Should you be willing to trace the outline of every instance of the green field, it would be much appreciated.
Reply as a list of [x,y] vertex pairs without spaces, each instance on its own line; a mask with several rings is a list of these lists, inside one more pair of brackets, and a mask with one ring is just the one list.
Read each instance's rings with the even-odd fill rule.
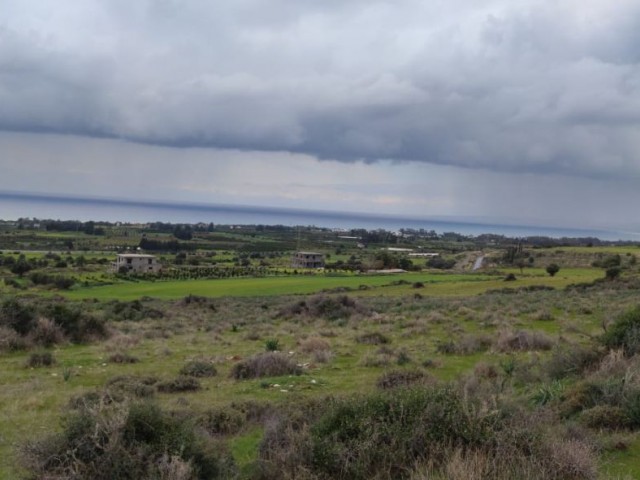
[[[428,295],[460,296],[477,294],[491,289],[516,288],[534,285],[543,285],[559,288],[575,283],[590,282],[603,276],[601,269],[565,269],[554,277],[550,277],[541,269],[529,269],[521,276],[517,270],[505,270],[506,273],[514,272],[519,279],[512,282],[505,282],[502,275],[470,274],[416,273],[392,275],[370,275],[328,276],[318,275],[256,278],[240,278],[205,280],[151,281],[129,282],[104,286],[79,288],[62,294],[71,299],[84,299],[89,298],[131,300],[145,296],[168,299],[194,295],[212,297],[222,297],[231,296],[240,297],[306,294],[341,288],[352,289],[354,295],[405,295],[417,292]],[[422,282],[425,288],[415,289],[411,287],[416,282]],[[393,285],[400,282],[407,282],[411,285]],[[359,289],[364,285],[370,289]]]

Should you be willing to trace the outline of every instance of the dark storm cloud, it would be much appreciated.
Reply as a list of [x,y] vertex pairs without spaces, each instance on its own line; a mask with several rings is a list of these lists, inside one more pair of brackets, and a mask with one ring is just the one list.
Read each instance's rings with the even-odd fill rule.
[[627,176],[640,174],[640,9],[635,2],[520,2],[517,8],[506,1],[340,1],[320,2],[239,0],[232,2],[180,1],[119,1],[52,2],[11,0],[0,19],[0,128],[9,131],[42,131],[122,138],[137,142],[184,147],[203,146],[239,149],[302,152],[325,158],[347,161],[406,160],[506,171],[556,172],[587,176]]

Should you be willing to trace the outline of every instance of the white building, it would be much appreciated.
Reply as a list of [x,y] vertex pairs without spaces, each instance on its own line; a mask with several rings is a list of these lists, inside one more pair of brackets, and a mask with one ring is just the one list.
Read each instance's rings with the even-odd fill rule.
[[325,264],[324,257],[323,253],[311,252],[306,252],[303,251],[295,253],[292,259],[292,268],[323,268]]
[[125,268],[127,272],[138,273],[156,273],[161,270],[162,266],[157,260],[154,255],[142,254],[118,254],[116,261],[112,264],[114,272],[119,272]]

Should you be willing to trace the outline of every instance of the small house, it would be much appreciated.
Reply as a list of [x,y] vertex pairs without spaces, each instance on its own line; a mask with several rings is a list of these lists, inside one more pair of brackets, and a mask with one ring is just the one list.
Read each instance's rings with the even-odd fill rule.
[[292,268],[323,268],[325,264],[324,256],[322,253],[312,252],[307,252],[301,251],[295,253],[292,258],[292,262],[291,264]]
[[154,255],[142,254],[118,254],[116,261],[112,264],[114,272],[141,273],[156,273],[161,270],[162,266]]

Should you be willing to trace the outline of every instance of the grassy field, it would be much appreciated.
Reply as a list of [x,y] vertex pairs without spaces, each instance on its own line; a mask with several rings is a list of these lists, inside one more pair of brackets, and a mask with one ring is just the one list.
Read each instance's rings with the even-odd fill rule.
[[[565,269],[552,278],[541,269],[529,269],[521,276],[517,270],[506,270],[505,273],[515,273],[518,279],[512,282],[505,282],[503,275],[469,274],[416,273],[390,275],[324,276],[320,275],[254,278],[240,278],[205,280],[152,281],[129,282],[112,285],[85,288],[81,287],[62,294],[71,299],[85,299],[89,298],[131,300],[145,296],[168,299],[183,297],[189,295],[213,297],[235,296],[240,297],[305,294],[340,288],[353,289],[353,295],[408,295],[415,293],[438,296],[462,296],[478,294],[491,289],[524,287],[534,285],[542,285],[561,288],[571,284],[589,282],[604,276],[600,269],[586,268],[588,269]],[[415,282],[423,282],[424,288],[417,289],[412,287]]]
[[[289,414],[302,415],[304,405],[378,393],[380,378],[391,373],[419,372],[427,385],[447,385],[488,407],[540,420],[550,443],[584,441],[599,476],[574,477],[594,479],[640,478],[640,427],[600,428],[585,423],[592,405],[580,395],[585,383],[610,395],[596,406],[621,409],[636,392],[640,396],[640,355],[624,357],[614,351],[606,352],[601,341],[604,328],[637,303],[638,271],[635,262],[636,246],[526,248],[524,269],[504,267],[504,249],[486,247],[487,271],[470,272],[470,266],[480,253],[473,242],[438,241],[444,257],[460,262],[453,271],[429,271],[387,275],[348,273],[186,280],[140,280],[112,275],[98,260],[113,254],[83,253],[87,264],[56,266],[54,261],[37,267],[37,261],[46,259],[42,252],[25,252],[36,271],[73,277],[77,282],[69,291],[56,288],[10,272],[10,263],[3,266],[0,288],[0,429],[0,478],[20,478],[18,451],[27,442],[60,430],[72,399],[86,394],[109,391],[108,384],[118,378],[155,377],[158,385],[175,380],[187,362],[197,360],[216,367],[217,375],[199,379],[200,389],[170,393],[154,386],[150,397],[165,410],[198,419],[213,408],[228,412],[235,403],[274,410],[272,417],[248,420],[236,431],[211,437],[232,452],[242,480],[253,480],[261,446],[275,422]],[[192,242],[202,242],[218,252],[188,250],[181,265],[175,265],[176,253],[162,254],[172,269],[190,265],[189,260],[238,268],[243,260],[288,269],[290,253],[281,246],[295,243],[295,232],[220,232],[198,232]],[[14,351],[10,345],[16,300],[32,307],[34,326],[61,305],[67,307],[67,320],[75,311],[107,326],[108,336],[88,336],[72,344],[67,338],[46,343],[36,327],[24,336],[24,350]],[[301,369],[301,373],[249,378],[233,377],[237,366],[274,346]],[[330,261],[362,261],[363,268],[374,264],[385,244],[364,250],[344,246],[333,232],[322,232],[320,237],[305,231],[305,241],[331,255]],[[142,230],[131,230],[133,236],[108,231],[109,236],[97,238],[74,232],[41,234],[42,243],[67,239],[96,246],[120,244],[135,245]],[[592,265],[610,255],[620,255],[620,279],[600,282],[606,271]],[[32,354],[51,353],[56,363],[46,367],[28,367]],[[16,235],[15,247],[33,241],[34,232]],[[627,390],[623,399],[612,402],[614,387],[621,385]],[[550,263],[558,263],[561,271],[551,278],[544,268]],[[577,364],[588,355],[597,357],[593,364],[578,370]],[[148,238],[172,240],[171,233],[151,233]],[[532,426],[523,432],[530,439],[541,433]],[[114,360],[119,355],[131,359],[131,363]],[[568,371],[557,376],[558,364]],[[517,279],[504,281],[510,273]]]

